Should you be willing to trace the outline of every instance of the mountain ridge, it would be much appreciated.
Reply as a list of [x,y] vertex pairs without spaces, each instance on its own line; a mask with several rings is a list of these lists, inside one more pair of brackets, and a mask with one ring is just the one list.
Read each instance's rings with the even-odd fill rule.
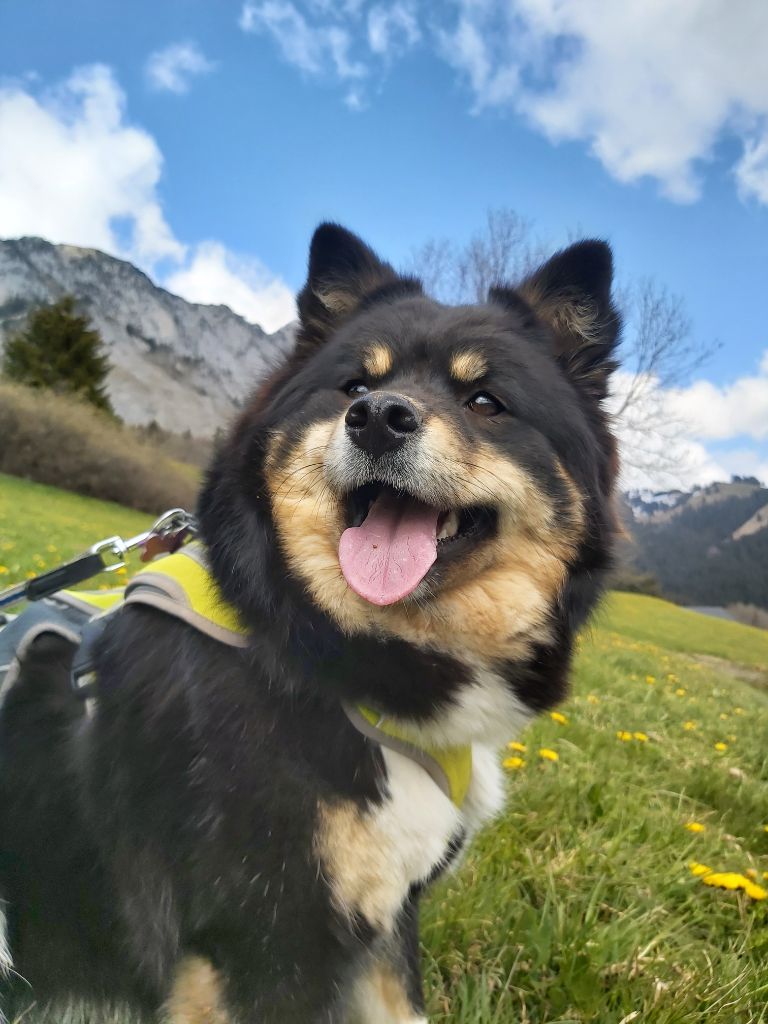
[[128,423],[142,425],[155,422],[168,431],[210,438],[239,411],[252,388],[289,353],[295,341],[292,323],[271,334],[232,311],[228,306],[191,303],[154,283],[148,275],[130,262],[95,249],[55,244],[33,235],[17,239],[0,240],[0,345],[22,325],[29,312],[38,305],[53,302],[65,294],[75,295],[79,307],[102,336],[111,365],[107,386],[115,412]]

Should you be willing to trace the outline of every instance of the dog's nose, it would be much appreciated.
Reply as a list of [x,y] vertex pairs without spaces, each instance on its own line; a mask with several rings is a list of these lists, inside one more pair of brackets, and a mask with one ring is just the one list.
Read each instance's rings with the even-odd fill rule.
[[402,445],[406,439],[421,427],[421,419],[415,407],[402,396],[391,394],[374,392],[357,399],[349,408],[345,417],[346,429],[350,438],[358,447],[372,456],[377,457]]

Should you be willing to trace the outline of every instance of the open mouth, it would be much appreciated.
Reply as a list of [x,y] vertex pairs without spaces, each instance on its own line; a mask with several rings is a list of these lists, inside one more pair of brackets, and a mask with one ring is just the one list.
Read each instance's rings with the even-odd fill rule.
[[453,509],[443,509],[426,504],[408,493],[374,482],[357,489],[348,496],[346,507],[347,528],[342,535],[339,547],[339,563],[349,586],[360,596],[376,605],[388,605],[402,599],[415,591],[436,563],[440,565],[463,556],[493,531],[496,515],[493,509],[482,506]]

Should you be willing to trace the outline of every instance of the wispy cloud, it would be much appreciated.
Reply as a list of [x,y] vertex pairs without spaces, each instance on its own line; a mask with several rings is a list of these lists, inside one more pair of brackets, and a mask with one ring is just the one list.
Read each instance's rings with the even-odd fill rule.
[[469,90],[472,110],[503,108],[555,142],[581,141],[614,179],[629,183],[648,178],[656,181],[664,195],[677,202],[693,202],[701,196],[706,166],[723,138],[741,141],[742,155],[732,170],[741,198],[768,204],[768,88],[765,71],[765,41],[768,37],[768,4],[763,0],[741,0],[736,11],[731,0],[689,0],[685,3],[607,3],[603,0],[460,0],[440,5],[410,0],[260,0],[246,0],[240,20],[244,30],[269,32],[287,60],[308,74],[373,80],[414,44],[424,45],[454,69]]
[[213,71],[216,65],[205,57],[197,44],[191,41],[185,41],[170,45],[163,49],[152,53],[146,61],[145,72],[148,83],[154,90],[171,92],[180,95],[189,91],[192,78]]
[[246,318],[273,330],[294,317],[293,297],[286,284],[253,257],[236,256],[215,240],[189,245],[179,239],[166,219],[158,189],[164,161],[159,147],[150,133],[126,122],[126,99],[109,66],[91,65],[77,69],[55,89],[36,92],[34,82],[27,81],[0,88],[0,237],[39,235],[54,242],[93,247],[132,260],[150,273],[166,272],[164,283],[194,301],[226,304]]
[[334,73],[342,80],[364,77],[367,69],[361,62],[352,60],[349,55],[352,44],[352,35],[347,29],[337,24],[311,24],[291,0],[268,0],[258,3],[248,2],[244,5],[239,24],[244,31],[269,34],[277,45],[284,59],[307,74],[318,75],[325,72]]

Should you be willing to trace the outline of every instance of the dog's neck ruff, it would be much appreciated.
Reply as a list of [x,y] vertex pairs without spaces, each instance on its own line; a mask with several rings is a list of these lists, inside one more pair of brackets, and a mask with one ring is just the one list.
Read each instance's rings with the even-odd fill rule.
[[[220,642],[237,647],[247,647],[247,629],[236,609],[225,601],[208,567],[204,549],[194,541],[176,553],[160,559],[134,577],[125,590],[125,603],[149,605],[186,622],[195,628]],[[446,748],[422,747],[403,737],[396,727],[373,708],[346,703],[342,705],[352,725],[368,738],[418,763],[456,806],[461,808],[468,792],[472,774],[472,748],[468,746]]]

